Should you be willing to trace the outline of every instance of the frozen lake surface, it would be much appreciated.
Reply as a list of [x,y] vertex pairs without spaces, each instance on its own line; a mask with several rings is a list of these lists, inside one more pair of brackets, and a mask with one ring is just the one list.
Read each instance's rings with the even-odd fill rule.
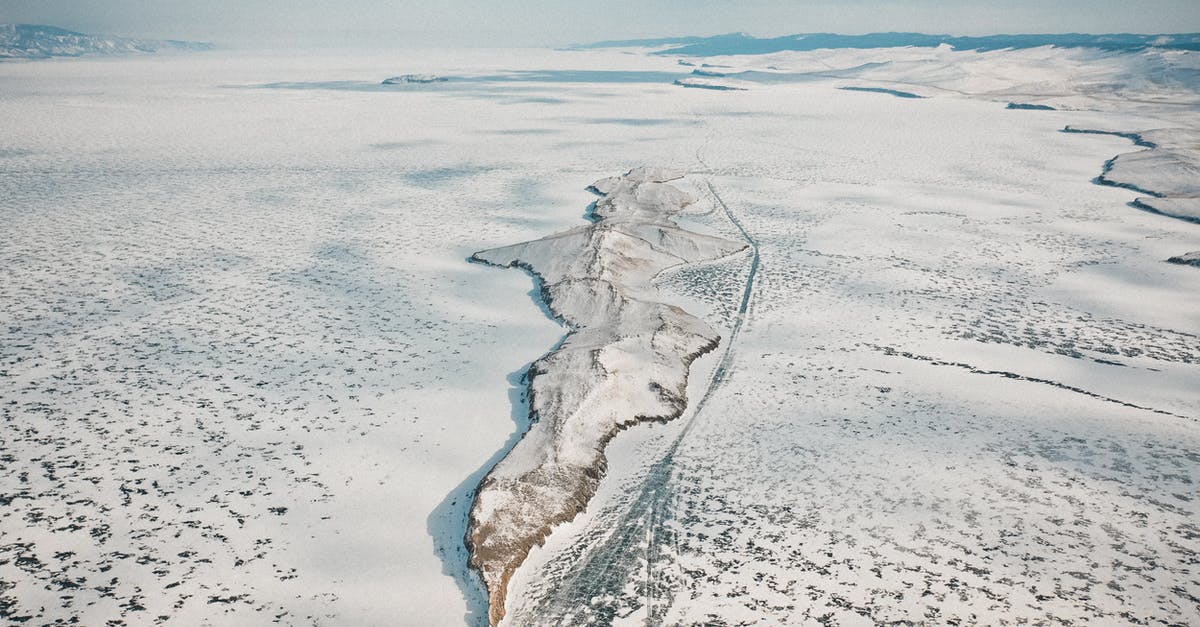
[[[687,173],[671,184],[699,199],[678,217],[682,228],[753,245],[743,253],[659,274],[658,298],[701,318],[722,336],[720,347],[695,361],[681,418],[624,430],[607,445],[607,472],[584,511],[535,548],[509,581],[505,624],[1003,624],[1007,623],[1186,624],[1200,616],[1196,488],[1200,467],[1200,267],[1179,260],[1200,248],[1200,224],[1186,218],[1195,209],[1200,65],[1193,51],[967,50],[929,49],[791,51],[705,59],[722,68],[687,90],[691,70],[673,57],[629,49],[417,51],[309,56],[234,54],[0,63],[0,553],[0,618],[32,624],[487,624],[487,597],[462,544],[475,488],[530,427],[524,372],[564,337],[528,275],[467,262],[473,252],[537,239],[587,224],[592,182],[646,165]],[[447,77],[447,81],[380,84],[402,75]],[[1118,134],[1154,138],[1152,150]],[[1094,184],[1104,172],[1129,186]],[[1061,133],[1065,126],[1117,134]],[[1012,101],[1054,110],[1006,109]]]

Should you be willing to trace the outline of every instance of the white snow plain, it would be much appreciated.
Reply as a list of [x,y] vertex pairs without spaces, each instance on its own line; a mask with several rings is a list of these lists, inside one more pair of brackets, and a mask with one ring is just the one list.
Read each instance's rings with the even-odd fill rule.
[[[1129,206],[1144,193],[1091,183],[1113,156],[1138,150],[1122,137],[1059,132],[1066,126],[1126,133],[1197,128],[1196,53],[1121,54],[1043,49],[983,53],[902,49],[792,53],[704,60],[754,74],[703,81],[745,90],[683,89],[687,67],[640,51],[429,51],[367,56],[204,55],[0,64],[0,449],[0,610],[7,621],[156,624],[486,624],[486,593],[468,567],[463,538],[475,486],[529,426],[522,373],[564,336],[526,275],[466,262],[472,252],[540,238],[580,225],[592,181],[646,164],[690,173],[675,185],[703,199],[680,220],[687,229],[755,244],[745,255],[667,272],[656,279],[660,294],[722,334],[721,348],[694,363],[687,411],[674,422],[625,430],[608,445],[609,472],[583,514],[555,530],[512,577],[505,624],[802,624],[1090,622],[1188,624],[1198,613],[1196,481],[1200,481],[1200,269],[1166,260],[1200,248],[1200,226]],[[381,80],[403,74],[448,76],[445,82],[383,86]],[[839,89],[846,86],[896,89],[924,99]],[[1055,105],[1056,111],[1005,110],[1011,101]]]

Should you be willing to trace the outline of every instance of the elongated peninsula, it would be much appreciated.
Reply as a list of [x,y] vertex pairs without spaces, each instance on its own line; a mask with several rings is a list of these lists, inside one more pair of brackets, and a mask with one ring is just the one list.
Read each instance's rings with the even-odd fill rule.
[[546,306],[570,328],[560,347],[533,363],[528,376],[531,428],[481,482],[471,510],[467,541],[472,566],[481,574],[489,594],[491,625],[504,618],[507,583],[533,547],[543,542],[555,525],[570,521],[587,506],[606,470],[605,445],[619,430],[644,421],[666,421],[678,417],[687,405],[686,390],[690,363],[717,346],[720,337],[707,323],[679,308],[660,301],[652,279],[667,267],[715,259],[743,250],[746,244],[681,229],[671,218],[696,199],[668,183],[683,175],[658,169],[638,168],[623,176],[599,180],[591,188],[602,196],[596,203],[593,223],[533,241],[475,253],[472,259],[503,267],[521,267],[537,277]]

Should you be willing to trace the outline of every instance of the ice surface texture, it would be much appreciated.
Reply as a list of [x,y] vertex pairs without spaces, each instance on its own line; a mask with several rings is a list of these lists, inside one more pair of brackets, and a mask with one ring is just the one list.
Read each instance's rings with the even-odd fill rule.
[[618,431],[642,421],[665,421],[678,417],[685,407],[688,372],[692,360],[716,347],[720,336],[701,320],[677,307],[659,302],[651,280],[665,268],[719,258],[745,249],[745,244],[680,229],[670,218],[696,199],[666,182],[682,176],[662,170],[639,168],[622,177],[605,178],[592,185],[603,196],[596,204],[592,224],[529,242],[476,253],[472,259],[500,266],[523,268],[538,277],[546,305],[572,329],[558,348],[533,364],[528,375],[532,426],[527,434],[481,483],[472,511],[468,539],[472,565],[482,574],[490,596],[490,620],[494,625],[503,617],[507,582],[535,544],[541,544],[554,525],[569,521],[588,504],[606,470],[605,445]]

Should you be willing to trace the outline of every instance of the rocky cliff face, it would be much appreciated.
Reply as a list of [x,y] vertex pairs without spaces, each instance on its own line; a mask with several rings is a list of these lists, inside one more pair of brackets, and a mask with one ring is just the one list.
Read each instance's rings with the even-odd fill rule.
[[595,206],[594,223],[538,240],[476,253],[473,259],[503,267],[522,267],[540,279],[545,304],[571,329],[559,348],[534,363],[529,376],[532,427],[511,452],[487,475],[477,491],[467,538],[473,567],[481,573],[490,595],[490,619],[494,626],[503,616],[508,580],[534,546],[542,543],[554,525],[572,520],[588,503],[606,470],[605,445],[620,430],[643,421],[677,418],[685,408],[688,371],[693,360],[716,347],[720,337],[706,323],[681,309],[658,301],[652,278],[668,267],[718,258],[745,249],[745,244],[680,229],[670,218],[696,199],[667,183],[682,175],[655,169],[637,169],[624,176],[603,179],[592,186],[602,196]]

